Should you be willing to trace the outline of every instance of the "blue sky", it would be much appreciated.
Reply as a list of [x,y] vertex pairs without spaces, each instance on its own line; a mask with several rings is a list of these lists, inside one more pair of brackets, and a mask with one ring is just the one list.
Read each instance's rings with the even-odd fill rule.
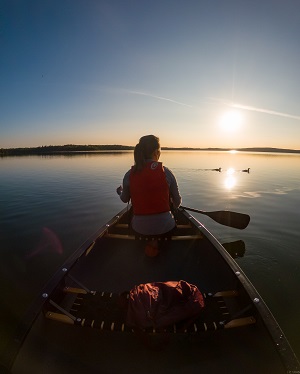
[[204,0],[50,0],[2,0],[0,7],[1,24],[0,95],[0,148],[66,144],[114,144],[135,145],[140,136],[151,133],[159,136],[163,146],[214,147],[232,147],[265,146],[300,149],[300,4],[299,0]]

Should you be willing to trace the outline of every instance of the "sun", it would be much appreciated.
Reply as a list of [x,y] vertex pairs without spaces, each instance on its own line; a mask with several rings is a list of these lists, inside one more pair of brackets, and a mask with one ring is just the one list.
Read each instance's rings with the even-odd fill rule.
[[234,132],[239,129],[240,126],[243,120],[243,118],[240,112],[235,110],[232,110],[227,112],[222,115],[219,121],[219,124],[222,129],[227,132]]

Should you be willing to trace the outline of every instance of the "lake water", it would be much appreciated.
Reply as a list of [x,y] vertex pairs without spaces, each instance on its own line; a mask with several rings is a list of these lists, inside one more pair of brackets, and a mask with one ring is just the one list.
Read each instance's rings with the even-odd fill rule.
[[[122,182],[123,175],[129,169],[133,159],[133,152],[99,153],[47,156],[32,156],[0,158],[0,232],[1,246],[0,276],[2,293],[1,301],[1,349],[28,306],[54,272],[66,259],[79,246],[103,224],[125,206],[114,191]],[[226,209],[249,214],[252,220],[246,230],[238,230],[219,225],[206,216],[193,213],[222,243],[238,240],[244,240],[246,252],[236,260],[265,300],[290,341],[296,353],[300,358],[300,231],[300,154],[275,154],[186,151],[163,151],[161,159],[176,175],[185,206],[210,211]],[[249,173],[244,171],[250,167]]]

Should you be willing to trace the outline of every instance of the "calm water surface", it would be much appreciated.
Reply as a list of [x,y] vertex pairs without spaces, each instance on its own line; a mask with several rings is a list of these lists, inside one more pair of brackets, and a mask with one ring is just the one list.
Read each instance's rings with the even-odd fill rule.
[[[2,348],[29,304],[54,272],[75,249],[124,206],[115,193],[116,187],[122,183],[123,176],[132,163],[133,152],[118,153],[100,153],[52,156],[35,156],[0,158],[0,227],[1,251],[0,274],[2,288],[1,307],[1,344]],[[267,303],[289,339],[296,353],[300,358],[300,248],[299,244],[300,202],[300,155],[211,152],[189,152],[168,151],[162,153],[161,159],[176,175],[183,199],[183,205],[209,211],[227,209],[249,214],[252,218],[249,227],[242,231],[221,226],[207,217],[195,214],[216,237],[223,243],[241,239],[245,242],[246,250],[244,256],[236,259]],[[250,167],[250,173],[242,171]],[[221,172],[213,169],[223,168]]]

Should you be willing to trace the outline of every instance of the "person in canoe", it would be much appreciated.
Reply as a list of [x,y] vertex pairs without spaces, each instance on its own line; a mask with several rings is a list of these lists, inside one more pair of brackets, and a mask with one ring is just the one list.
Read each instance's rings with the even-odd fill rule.
[[[153,135],[147,135],[140,138],[139,143],[135,146],[134,153],[134,159],[135,163],[125,175],[123,179],[123,186],[117,187],[117,192],[124,203],[128,203],[131,199],[133,210],[132,227],[135,232],[142,235],[158,236],[172,231],[176,225],[174,217],[171,211],[170,201],[174,208],[178,208],[181,203],[181,197],[176,179],[172,171],[159,162],[160,154],[160,143],[159,138]],[[156,240],[151,240],[151,246],[147,245],[145,249],[146,253],[150,256],[155,256],[158,252],[158,244]]]

